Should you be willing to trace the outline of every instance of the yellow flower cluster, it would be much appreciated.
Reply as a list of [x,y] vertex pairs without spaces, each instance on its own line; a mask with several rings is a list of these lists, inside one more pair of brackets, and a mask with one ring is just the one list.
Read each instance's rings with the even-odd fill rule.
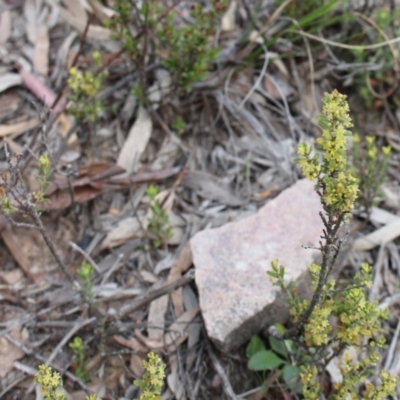
[[162,361],[160,357],[153,352],[148,353],[148,361],[143,360],[143,366],[146,371],[142,379],[134,381],[134,384],[140,387],[142,390],[139,400],[158,400],[161,398],[160,395],[164,384],[165,370],[166,365]]
[[300,143],[298,147],[298,151],[299,155],[298,163],[303,173],[307,179],[312,180],[316,180],[319,176],[321,168],[317,155],[311,158],[310,156],[313,150],[313,148],[305,143]]
[[[375,366],[379,360],[379,356],[375,354],[365,358],[361,361],[355,362],[347,352],[343,358],[340,371],[343,378],[342,382],[333,384],[333,392],[328,399],[356,399],[361,398],[365,400],[383,400],[395,393],[397,378],[392,376],[386,371],[382,371],[379,376],[381,383],[377,386],[369,382],[366,383],[364,391],[360,397],[357,389],[359,385],[365,378],[367,372],[371,366]],[[303,368],[301,379],[303,386],[303,395],[305,400],[320,400],[322,389],[317,379],[318,371],[315,365],[308,365]]]
[[303,385],[303,389],[302,392],[305,399],[310,400],[319,400],[321,391],[322,392],[320,384],[316,378],[318,371],[316,365],[308,365],[303,369],[303,373],[301,375],[301,381]]
[[[83,72],[72,66],[69,71],[69,77],[67,81],[68,86],[71,92],[69,98],[71,100],[71,104],[69,111],[79,119],[86,118],[88,121],[93,122],[101,116],[102,108],[102,104],[98,96],[98,95],[102,88],[104,80],[107,75],[107,71],[103,71],[95,75],[89,71]],[[92,57],[97,67],[101,66],[101,57],[98,52],[94,52]]]
[[68,85],[72,91],[76,93],[80,92],[89,98],[94,96],[98,93],[101,88],[102,82],[98,79],[89,71],[83,73],[75,67],[71,67],[69,71]]
[[384,338],[382,335],[381,321],[389,317],[387,311],[379,308],[376,302],[369,302],[366,297],[365,291],[361,288],[353,288],[343,293],[343,302],[341,307],[337,307],[336,314],[339,317],[337,338],[343,343],[356,346],[360,345],[362,340],[371,339],[375,337],[377,342],[384,342]]
[[62,387],[63,382],[62,381],[59,372],[53,372],[52,368],[46,365],[40,365],[38,371],[35,376],[35,381],[41,385],[41,390],[43,397],[47,400],[66,400]]
[[334,90],[331,94],[325,93],[323,100],[323,108],[319,122],[323,131],[321,137],[317,139],[317,149],[321,151],[323,155],[322,162],[317,153],[311,158],[312,147],[305,144],[301,143],[298,148],[299,157],[298,162],[305,176],[311,180],[317,180],[317,191],[322,194],[321,199],[326,211],[328,209],[334,212],[345,213],[349,213],[353,208],[358,192],[358,181],[352,173],[348,164],[346,136],[352,134],[347,129],[353,126],[349,114],[349,109],[345,96]]
[[[38,366],[39,370],[35,375],[35,382],[41,386],[41,390],[44,400],[67,400],[67,397],[63,388],[63,383],[60,375],[58,372],[54,372],[52,368],[49,366],[43,364]],[[85,400],[101,400],[96,394],[92,394],[85,397]]]

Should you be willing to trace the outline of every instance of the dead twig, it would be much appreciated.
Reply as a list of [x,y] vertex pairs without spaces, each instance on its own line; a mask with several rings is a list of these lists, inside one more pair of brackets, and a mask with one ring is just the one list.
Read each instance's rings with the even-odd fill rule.
[[237,400],[239,399],[235,393],[225,372],[221,364],[213,350],[209,341],[206,335],[205,336],[206,344],[206,348],[208,353],[210,357],[214,368],[221,379],[223,387],[223,389],[227,397],[232,400]]
[[182,277],[169,284],[145,294],[139,298],[135,300],[132,304],[127,305],[121,308],[117,316],[121,318],[141,308],[150,303],[156,299],[166,294],[170,294],[177,289],[193,281],[195,272],[194,269],[191,269]]

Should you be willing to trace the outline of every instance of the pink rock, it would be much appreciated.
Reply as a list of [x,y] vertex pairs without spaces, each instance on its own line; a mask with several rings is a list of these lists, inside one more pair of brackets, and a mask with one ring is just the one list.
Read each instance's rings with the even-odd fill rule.
[[304,248],[303,246],[318,246],[323,226],[319,214],[322,209],[318,195],[314,191],[315,183],[305,180],[300,180],[264,206],[254,215],[240,221],[229,223],[219,228],[205,230],[198,233],[191,239],[191,244],[196,272],[195,278],[199,293],[200,305],[208,335],[220,349],[227,352],[238,347],[250,339],[252,335],[277,322],[283,322],[287,317],[287,310],[282,305],[282,295],[279,289],[272,285],[266,271],[270,269],[271,262],[278,258],[286,270],[286,278],[299,284],[306,281],[309,266],[319,254],[318,250]]

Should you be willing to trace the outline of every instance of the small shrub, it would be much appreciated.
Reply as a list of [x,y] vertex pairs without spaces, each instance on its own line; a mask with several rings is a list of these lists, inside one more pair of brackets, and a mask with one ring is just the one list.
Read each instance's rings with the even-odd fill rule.
[[150,207],[151,215],[148,219],[148,231],[152,238],[154,247],[165,247],[168,239],[173,235],[172,228],[169,224],[169,218],[167,214],[163,208],[161,203],[157,196],[159,192],[158,186],[154,185],[150,185],[147,189],[146,193],[150,199]]
[[[69,70],[69,76],[67,83],[71,91],[69,97],[70,103],[69,112],[75,116],[78,120],[86,120],[93,123],[99,119],[103,110],[103,105],[98,95],[103,86],[104,79],[107,75],[107,71],[104,70],[96,75],[89,71],[83,72],[74,67]],[[101,56],[99,52],[93,52],[93,59],[95,64],[98,69],[101,65]]]
[[[333,386],[329,399],[357,398],[360,393],[360,383],[364,383],[379,359],[378,349],[384,347],[385,340],[381,326],[382,321],[388,317],[388,311],[379,308],[377,302],[369,302],[364,289],[371,286],[371,267],[364,263],[347,288],[338,288],[335,281],[330,276],[335,262],[343,242],[339,237],[339,230],[349,218],[350,213],[359,194],[359,183],[348,163],[346,137],[352,133],[348,130],[352,125],[346,98],[335,90],[332,94],[325,94],[323,101],[323,108],[319,123],[323,131],[322,137],[317,140],[317,152],[310,146],[300,143],[298,162],[305,176],[316,183],[315,189],[321,200],[324,212],[320,214],[324,228],[319,249],[322,255],[321,265],[312,264],[309,269],[313,293],[312,300],[300,300],[292,283],[285,282],[285,270],[278,260],[273,262],[269,274],[273,283],[281,288],[286,294],[293,326],[282,334],[275,332],[275,336],[284,339],[291,338],[301,350],[303,367],[301,376],[304,398],[310,400],[322,398],[322,389],[318,375],[323,372],[328,362],[335,356],[343,355],[346,349],[351,347],[359,350],[358,355],[365,354],[360,361],[351,359],[347,352],[342,358],[341,369],[343,380]],[[382,399],[395,393],[396,379],[383,370],[380,374],[381,385],[375,386],[370,382],[360,396],[364,399]]]
[[85,261],[83,261],[80,268],[77,271],[78,276],[82,279],[83,285],[82,290],[83,288],[83,293],[85,297],[90,302],[93,298],[93,276],[95,271],[94,267]]
[[210,44],[210,38],[215,32],[216,23],[219,16],[226,6],[225,2],[218,0],[212,0],[212,6],[207,12],[199,2],[192,7],[191,13],[194,23],[190,25],[179,28],[174,20],[174,16],[172,12],[168,13],[165,24],[157,30],[157,34],[160,40],[160,49],[166,49],[166,57],[163,58],[162,63],[175,77],[179,87],[183,88],[187,91],[190,91],[194,83],[202,80],[207,76],[209,67],[215,60],[219,50]]
[[86,355],[86,350],[85,345],[81,337],[77,337],[68,345],[72,350],[74,354],[73,361],[75,375],[79,378],[84,382],[88,382],[88,374],[86,368],[86,362],[87,364]]
[[353,137],[353,157],[354,173],[358,180],[359,184],[359,194],[357,198],[357,202],[358,206],[364,208],[368,214],[371,208],[376,205],[376,198],[379,193],[379,189],[381,185],[385,180],[391,150],[390,146],[383,146],[380,152],[375,143],[375,137],[367,136],[364,143],[361,140],[360,136],[356,134]]
[[186,123],[182,117],[177,117],[173,122],[171,125],[171,128],[179,135],[183,135],[188,128],[188,124]]
[[212,36],[216,30],[218,19],[226,7],[226,0],[213,0],[209,9],[205,10],[200,3],[193,5],[190,14],[193,22],[182,26],[177,22],[175,9],[160,4],[154,0],[144,0],[139,8],[123,0],[117,0],[115,6],[116,15],[108,24],[113,33],[111,38],[120,40],[124,51],[135,64],[140,76],[140,83],[135,85],[134,93],[143,104],[145,95],[147,78],[145,60],[148,55],[147,51],[150,47],[155,49],[155,55],[161,60],[161,64],[172,74],[174,87],[190,91],[194,83],[203,80],[207,75],[210,66],[216,59],[219,49],[211,43]]

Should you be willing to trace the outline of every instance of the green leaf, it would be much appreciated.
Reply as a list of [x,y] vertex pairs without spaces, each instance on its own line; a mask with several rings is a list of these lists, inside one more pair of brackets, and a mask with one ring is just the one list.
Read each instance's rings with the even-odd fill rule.
[[248,369],[256,371],[260,371],[273,369],[283,364],[284,360],[279,357],[272,351],[266,350],[262,350],[253,355],[250,359],[248,363]]
[[269,342],[271,347],[274,352],[279,354],[285,357],[286,358],[288,358],[288,352],[283,341],[271,336],[270,338],[269,336]]
[[286,364],[283,369],[282,376],[285,382],[291,390],[299,391],[300,387],[299,377],[301,371],[299,367]]
[[261,338],[257,335],[253,335],[250,340],[249,344],[247,346],[246,351],[246,355],[249,359],[255,354],[263,350],[265,350],[265,346],[264,343]]
[[303,28],[313,23],[315,24],[315,22],[318,18],[322,17],[326,17],[327,13],[333,12],[334,8],[337,7],[337,0],[332,0],[322,5],[323,6],[317,8],[300,19],[297,23]]
[[280,334],[284,334],[286,330],[286,329],[282,324],[278,323],[277,323],[274,325],[277,330]]
[[294,344],[292,340],[287,339],[286,341],[285,339],[285,347],[290,354],[296,353],[297,349],[298,349],[296,345]]

